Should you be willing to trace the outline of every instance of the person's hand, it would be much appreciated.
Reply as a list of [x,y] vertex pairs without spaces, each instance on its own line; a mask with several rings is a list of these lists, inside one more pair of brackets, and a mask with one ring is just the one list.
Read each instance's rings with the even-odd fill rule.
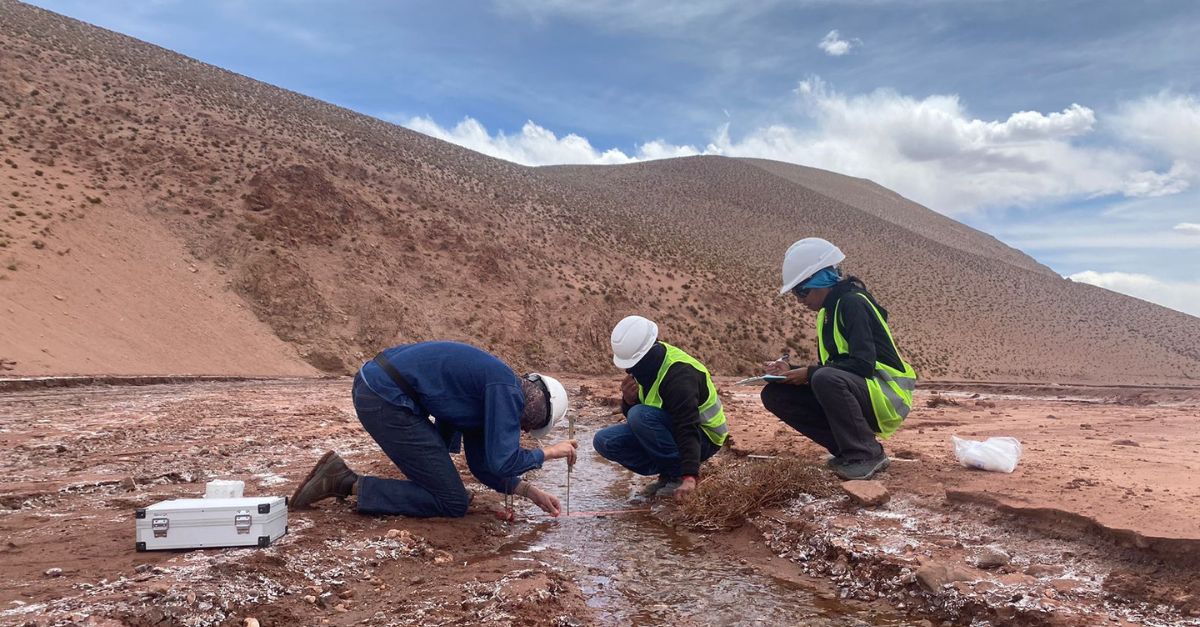
[[808,372],[809,368],[806,366],[782,372],[782,374],[785,378],[784,383],[791,385],[806,385],[808,382]]
[[696,478],[691,476],[686,476],[681,479],[681,483],[676,489],[674,493],[674,497],[677,502],[682,502],[690,498],[697,485]]
[[576,440],[566,440],[550,446],[543,449],[545,459],[549,459],[566,458],[569,465],[573,466],[576,458],[576,450],[578,445]]
[[534,486],[531,485],[527,488],[525,496],[528,498],[541,509],[552,516],[557,517],[560,512],[560,502],[556,497]]
[[776,361],[764,362],[763,364],[766,374],[773,375],[782,375],[788,371],[791,367],[785,360],[777,360]]
[[621,383],[620,389],[623,401],[629,405],[634,405],[638,404],[638,385],[633,375],[627,374]]

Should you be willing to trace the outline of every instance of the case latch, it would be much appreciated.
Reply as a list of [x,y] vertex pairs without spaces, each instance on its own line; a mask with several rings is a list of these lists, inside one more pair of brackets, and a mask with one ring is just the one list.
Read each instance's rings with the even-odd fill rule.
[[252,517],[250,514],[242,512],[235,515],[234,521],[236,530],[238,534],[249,534],[252,526]]
[[151,524],[154,537],[159,538],[163,538],[167,536],[169,525],[169,519],[165,517],[154,517]]

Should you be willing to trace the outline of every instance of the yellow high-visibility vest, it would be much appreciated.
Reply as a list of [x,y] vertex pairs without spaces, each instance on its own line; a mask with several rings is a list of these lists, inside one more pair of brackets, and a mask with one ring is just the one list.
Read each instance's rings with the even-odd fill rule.
[[683,351],[664,342],[660,342],[666,349],[666,355],[653,383],[648,393],[639,385],[639,400],[642,404],[661,409],[664,403],[659,390],[662,382],[670,367],[676,363],[687,363],[704,374],[708,392],[708,399],[699,408],[701,427],[707,437],[715,444],[719,446],[723,445],[728,435],[728,428],[724,411],[717,390],[707,369],[698,361]]
[[[876,362],[873,376],[866,379],[872,405],[882,438],[888,438],[897,430],[910,411],[917,377],[914,369],[900,357],[904,369],[897,369],[881,362]],[[820,363],[824,364],[830,359],[822,331],[825,320],[826,309],[822,307],[817,316],[817,332]],[[833,332],[835,345],[839,354],[849,353],[848,344],[837,323],[841,297],[835,306]],[[898,357],[900,353],[885,319],[868,296],[859,292],[852,292],[866,301],[878,319]],[[842,298],[853,297],[848,294]]]

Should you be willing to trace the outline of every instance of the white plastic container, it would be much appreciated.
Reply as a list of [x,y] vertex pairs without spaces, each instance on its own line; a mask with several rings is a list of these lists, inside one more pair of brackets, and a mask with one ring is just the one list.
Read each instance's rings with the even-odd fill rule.
[[163,501],[135,511],[136,535],[136,547],[137,551],[250,546],[266,547],[287,533],[287,504],[286,497],[272,497],[181,499]]
[[205,498],[214,499],[221,499],[242,498],[244,493],[244,482],[240,480],[214,480],[206,483],[206,491]]
[[965,467],[997,472],[1010,473],[1014,471],[1022,453],[1022,446],[1017,438],[1007,437],[992,437],[982,441],[967,440],[952,436],[956,456],[959,462]]

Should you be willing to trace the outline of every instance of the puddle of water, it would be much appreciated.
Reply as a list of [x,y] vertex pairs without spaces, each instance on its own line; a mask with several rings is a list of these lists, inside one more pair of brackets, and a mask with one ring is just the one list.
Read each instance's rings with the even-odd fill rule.
[[[532,505],[518,514],[526,521],[516,524],[514,539],[501,550],[539,561],[548,560],[575,577],[597,618],[605,624],[640,625],[745,625],[768,624],[857,626],[908,624],[899,617],[884,617],[821,598],[801,585],[759,573],[751,565],[742,565],[703,547],[701,537],[679,533],[646,514],[623,514],[550,520]],[[631,502],[634,494],[651,478],[640,478],[594,453],[591,446],[592,429],[578,426],[579,457],[571,478],[571,509],[575,512],[626,509],[645,505]],[[536,482],[561,497],[565,494],[566,478],[562,469],[551,466],[540,473]]]

